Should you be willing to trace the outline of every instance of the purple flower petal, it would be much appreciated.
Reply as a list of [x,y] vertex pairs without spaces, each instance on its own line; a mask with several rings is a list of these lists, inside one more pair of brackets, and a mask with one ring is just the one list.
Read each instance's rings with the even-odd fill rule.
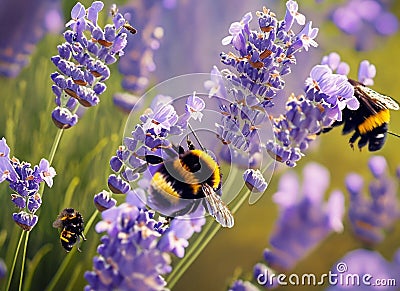
[[98,18],[98,13],[102,10],[104,6],[103,2],[99,1],[94,1],[90,7],[88,9],[88,13],[87,17],[96,27]]
[[36,224],[38,220],[38,217],[35,215],[29,214],[23,211],[18,213],[13,213],[13,218],[14,220],[17,224],[19,226],[24,230],[26,231],[30,231]]
[[94,196],[94,203],[97,209],[101,212],[113,207],[116,205],[116,200],[112,198],[110,193],[106,191],[102,191]]
[[368,164],[369,168],[371,172],[374,176],[375,178],[379,178],[383,176],[385,173],[387,168],[387,164],[386,159],[382,156],[374,156],[369,159]]
[[261,172],[257,169],[257,170],[252,169],[248,169],[243,173],[243,178],[248,189],[253,192],[259,192],[263,193],[267,188],[268,184],[265,180]]

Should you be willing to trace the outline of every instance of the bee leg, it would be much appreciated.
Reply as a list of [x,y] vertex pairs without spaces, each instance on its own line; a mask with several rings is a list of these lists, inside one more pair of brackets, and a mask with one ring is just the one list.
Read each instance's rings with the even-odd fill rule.
[[[80,246],[82,243],[82,241],[87,241],[86,240],[86,238],[84,234],[83,233],[83,232],[78,233],[80,234],[76,234],[76,246],[78,251],[81,252]],[[82,240],[81,239],[82,237]]]
[[81,252],[80,246],[81,244],[80,234],[79,236],[78,234],[77,238],[77,242],[76,247],[79,252]]
[[360,151],[361,151],[363,147],[367,145],[369,141],[369,137],[367,136],[361,136],[360,140],[358,142],[358,147]]
[[184,148],[181,146],[179,146],[178,151],[179,155],[183,155],[185,152]]
[[187,142],[189,151],[190,150],[194,150],[195,148],[195,147],[192,142],[188,139]]
[[355,132],[354,133],[349,140],[350,147],[351,147],[353,151],[354,149],[354,144],[356,141],[360,136],[360,135],[357,131]]

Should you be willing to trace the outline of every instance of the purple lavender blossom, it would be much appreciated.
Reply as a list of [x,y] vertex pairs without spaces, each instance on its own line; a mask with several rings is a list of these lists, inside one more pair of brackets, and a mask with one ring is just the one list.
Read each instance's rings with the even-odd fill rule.
[[358,81],[367,86],[370,86],[374,84],[373,78],[375,77],[376,73],[376,67],[372,64],[370,64],[368,60],[365,60],[360,63],[360,64],[358,72]]
[[276,140],[269,140],[266,144],[266,150],[274,159],[291,167],[294,167],[304,154],[303,153],[308,147],[310,142],[314,140],[317,134],[321,129],[324,124],[329,124],[330,122],[329,118],[316,106],[309,100],[302,96],[294,97],[293,95],[286,104],[287,110],[285,114],[273,119],[274,132]]
[[264,138],[271,136],[271,125],[269,117],[265,109],[272,104],[269,100],[260,101],[254,94],[237,82],[230,78],[230,73],[226,71],[220,72],[215,66],[211,73],[211,80],[207,81],[204,85],[209,92],[209,98],[213,100],[219,108],[220,114],[220,120],[215,124],[217,137],[224,145],[218,152],[218,157],[227,162],[235,165],[243,169],[249,169],[248,173],[244,174],[243,178],[245,183],[256,192],[263,193],[267,186],[266,178],[261,175],[252,176],[248,174],[256,174],[256,169],[260,169],[264,162],[275,162],[272,160],[268,161],[263,158],[263,145],[261,136]]
[[369,168],[374,177],[369,183],[369,198],[364,193],[364,180],[360,175],[353,173],[346,176],[346,186],[350,196],[349,216],[354,235],[359,239],[369,245],[381,242],[385,238],[384,231],[390,229],[400,216],[400,211],[396,195],[397,191],[395,184],[395,180],[387,174],[387,164],[385,158],[381,156],[372,156],[369,161]]
[[343,230],[342,219],[344,211],[344,199],[343,194],[339,191],[333,191],[327,203],[323,201],[324,194],[329,185],[329,171],[321,165],[314,163],[307,164],[303,171],[303,183],[301,189],[297,177],[293,172],[288,172],[283,175],[279,181],[278,192],[274,194],[273,199],[279,206],[279,217],[274,231],[270,239],[271,249],[264,250],[264,257],[268,265],[275,270],[291,270],[299,260],[305,256],[322,240],[332,231],[339,232]]
[[55,169],[54,168],[50,166],[49,162],[45,159],[41,159],[41,160],[38,167],[35,170],[34,176],[37,175],[39,175],[42,180],[47,184],[47,186],[51,188],[53,184],[53,178],[55,177],[56,173]]
[[[115,154],[110,160],[110,166],[114,173],[109,176],[108,181],[108,187],[112,193],[119,193],[128,194],[132,192],[131,185],[137,185],[147,190],[149,186],[149,182],[156,171],[158,167],[147,160],[146,156],[159,157],[161,163],[164,159],[171,159],[178,155],[174,148],[169,140],[171,136],[180,136],[187,127],[190,120],[199,120],[202,116],[202,112],[205,108],[205,103],[203,99],[194,93],[186,97],[185,112],[179,116],[175,110],[172,97],[162,95],[157,95],[153,100],[150,106],[140,118],[141,123],[136,125],[134,129],[130,132],[130,136],[124,137],[124,144],[119,147]],[[158,204],[159,199],[150,193],[150,192],[138,197],[151,208],[163,214],[170,213],[171,209],[166,209]],[[96,207],[112,207],[111,202],[100,193],[95,196]],[[142,192],[135,189],[134,193]],[[180,205],[175,205],[181,210]],[[194,211],[197,209],[192,209],[189,211]]]
[[32,2],[28,2],[21,0],[15,1],[7,1],[2,3],[2,8],[0,11],[0,35],[2,36],[0,40],[0,75],[11,78],[17,77],[22,69],[29,64],[31,54],[33,53],[37,43],[40,41],[47,32],[57,33],[61,30],[63,25],[60,1],[46,0],[40,0]]
[[13,164],[10,158],[10,149],[7,144],[5,138],[3,137],[0,142],[0,171],[1,175],[0,179],[0,183],[7,179],[10,180],[15,181],[17,178],[17,174],[13,166]]
[[24,211],[20,211],[19,213],[13,213],[13,218],[17,225],[21,227],[24,231],[30,231],[36,224],[38,220],[38,216],[28,213]]
[[348,75],[350,70],[350,66],[346,63],[341,61],[340,55],[335,52],[333,52],[328,55],[323,57],[321,61],[321,65],[326,65],[334,72],[341,75]]
[[194,120],[197,120],[201,122],[203,115],[202,111],[205,109],[205,104],[204,100],[196,95],[196,92],[193,92],[193,95],[189,96],[186,102],[185,109],[186,113]]
[[[199,232],[205,221],[203,217],[200,224],[198,219],[192,220],[189,216],[173,220],[169,227],[164,217],[155,218],[153,213],[144,208],[142,204],[133,204],[126,203],[102,212],[103,220],[96,225],[96,232],[107,232],[101,239],[101,244],[98,248],[98,255],[93,260],[93,271],[87,271],[84,276],[88,283],[84,290],[114,289],[127,290],[164,290],[166,285],[163,276],[171,271],[171,253],[181,257],[188,244],[187,241],[194,232]],[[130,203],[138,200],[129,198]],[[137,197],[133,192],[128,195]]]
[[[55,102],[57,106],[52,113],[52,118],[56,126],[63,129],[69,128],[75,125],[79,119],[76,113],[80,106],[87,107],[91,107],[97,105],[100,101],[99,97],[106,89],[105,81],[110,77],[109,65],[117,61],[117,57],[124,55],[124,49],[127,44],[127,34],[124,25],[126,21],[121,14],[117,13],[113,16],[114,25],[109,24],[102,28],[98,26],[97,22],[98,14],[102,9],[104,5],[101,1],[95,1],[86,11],[84,6],[79,2],[74,6],[71,12],[71,19],[66,25],[69,29],[63,34],[66,42],[58,46],[58,55],[52,57],[52,61],[57,68],[58,71],[52,74],[50,78],[54,81],[53,90],[56,97]],[[86,34],[91,34],[88,39]]]
[[175,125],[178,120],[178,116],[177,115],[174,107],[170,104],[161,104],[160,106],[156,106],[151,113],[144,115],[142,120],[144,121],[143,128],[146,132],[150,130],[154,132],[154,134],[159,135],[163,131],[170,131],[171,127]]
[[271,280],[271,276],[276,274],[276,272],[262,263],[258,263],[254,266],[253,271],[253,276],[258,284],[266,288],[273,288],[277,286],[277,284],[276,280]]
[[307,23],[307,24],[299,34],[299,37],[302,43],[303,48],[304,48],[307,52],[310,46],[317,47],[318,45],[318,43],[314,40],[316,37],[318,33],[319,29],[317,28],[312,28],[312,21],[311,21]]
[[124,99],[121,101],[121,94],[114,94],[113,100],[116,106],[129,113],[133,108],[138,109],[137,104],[137,99],[144,94],[149,85],[151,76],[156,69],[156,65],[154,59],[154,53],[159,49],[161,40],[164,32],[159,23],[161,18],[161,5],[155,1],[140,1],[130,3],[120,8],[120,10],[128,20],[132,19],[138,32],[135,36],[137,41],[129,41],[125,49],[126,55],[123,62],[118,63],[119,70],[123,75],[122,87],[130,93],[123,95]]
[[114,193],[119,194],[124,194],[128,192],[131,189],[129,183],[125,181],[120,177],[113,174],[109,176],[108,181],[108,186],[110,190]]
[[306,92],[310,97],[310,90],[315,95],[314,99],[325,99],[323,100],[331,106],[324,110],[329,110],[328,115],[335,120],[341,121],[342,119],[341,113],[343,109],[347,107],[351,110],[356,110],[359,106],[359,102],[354,95],[354,88],[348,81],[347,76],[339,74],[333,74],[330,68],[325,65],[317,65],[310,71],[310,77],[306,81]]
[[244,32],[248,33],[250,32],[249,28],[249,24],[253,18],[251,12],[247,12],[242,18],[240,22],[233,22],[230,26],[229,31],[230,35],[222,39],[222,44],[225,45],[232,44],[235,49],[239,51],[244,50],[245,48],[245,37]]
[[[260,30],[250,30],[251,14],[247,14],[242,18],[241,22],[233,23],[229,31],[231,35],[223,39],[223,44],[231,44],[235,52],[221,53],[221,62],[234,69],[237,73],[232,72],[226,69],[220,72],[213,68],[213,81],[206,84],[210,91],[210,96],[222,96],[226,100],[232,99],[230,104],[221,104],[221,122],[217,123],[217,134],[224,144],[232,145],[235,151],[244,151],[250,159],[266,150],[273,158],[294,167],[315,134],[319,132],[323,124],[328,124],[334,121],[325,121],[329,118],[310,101],[306,101],[304,97],[299,97],[300,101],[296,103],[293,98],[289,99],[288,104],[292,111],[287,113],[293,117],[289,122],[284,115],[273,119],[271,124],[270,117],[267,113],[270,108],[274,106],[274,99],[280,91],[284,89],[285,83],[283,77],[291,72],[291,66],[296,65],[296,54],[303,50],[308,51],[310,46],[317,47],[315,40],[318,33],[318,28],[312,28],[312,22],[306,23],[305,17],[300,12],[296,1],[291,0],[286,2],[286,14],[284,20],[278,21],[274,13],[266,8],[256,13]],[[300,32],[296,33],[292,29],[294,21],[304,26]],[[266,127],[273,128],[274,137],[270,137],[265,132]],[[301,105],[307,113],[299,113],[297,117],[293,116]],[[292,121],[295,128],[290,134],[287,129]],[[260,145],[258,147],[250,146],[252,144]],[[330,88],[335,92],[338,88]]]
[[[340,56],[332,52],[329,56],[325,56],[322,60],[322,64],[314,66],[310,72],[310,76],[305,83],[305,96],[300,95],[297,98],[292,95],[286,103],[286,112],[272,119],[274,130],[276,140],[269,140],[266,144],[266,148],[269,154],[277,160],[291,167],[295,166],[304,154],[309,145],[316,137],[319,133],[328,131],[330,127],[342,124],[342,115],[344,111],[356,110],[359,106],[359,101],[354,95],[354,87],[348,80],[347,75],[342,75],[348,73],[350,67],[345,63],[340,61]],[[373,67],[367,62],[363,62],[359,68],[364,72],[359,74],[365,78],[372,78]]]
[[[352,291],[363,290],[370,288],[375,284],[377,278],[382,282],[389,282],[394,279],[397,278],[400,271],[400,264],[398,260],[399,256],[399,251],[397,251],[392,262],[386,260],[382,255],[375,251],[363,249],[357,249],[347,253],[343,258],[342,258],[337,261],[332,268],[331,272],[335,275],[335,278],[349,276],[351,275],[354,281],[337,280],[338,283],[328,288],[327,291],[341,291],[348,290]],[[398,287],[392,284],[386,284],[383,290],[398,290]],[[350,284],[347,282],[355,282],[355,284]],[[356,284],[358,280],[359,284]]]
[[210,80],[207,80],[204,84],[205,89],[208,90],[209,94],[209,98],[211,98],[214,96],[219,96],[225,99],[227,98],[226,85],[226,81],[225,79],[219,70],[216,66],[213,66],[213,67],[210,73],[211,73]]
[[332,19],[339,29],[348,34],[354,36],[356,40],[355,47],[358,50],[367,50],[373,47],[373,42],[376,38],[375,35],[388,36],[395,34],[398,29],[398,20],[396,16],[390,12],[383,1],[373,0],[351,0],[345,4],[336,8],[332,14]]
[[0,183],[6,181],[9,183],[9,188],[14,191],[11,195],[11,200],[19,210],[19,212],[13,214],[14,221],[22,228],[27,231],[29,231],[34,227],[37,222],[38,218],[34,213],[39,209],[42,203],[41,195],[38,191],[41,183],[44,182],[51,188],[53,184],[53,179],[56,174],[54,168],[50,166],[48,161],[44,159],[41,159],[40,164],[33,167],[32,168],[30,163],[25,162],[21,162],[15,157],[10,158],[10,149],[7,144],[5,138],[0,139],[0,171],[2,174]]
[[58,107],[53,110],[52,115],[52,119],[58,128],[61,128],[66,129],[71,127],[77,124],[78,120],[78,115],[71,112],[69,109],[65,108]]
[[284,21],[286,26],[286,31],[289,31],[292,27],[293,24],[295,20],[300,25],[304,25],[306,20],[305,16],[302,14],[298,12],[298,5],[296,1],[290,0],[286,2],[286,8],[287,8]]
[[[99,232],[108,232],[101,240],[101,244],[98,248],[98,256],[94,257],[93,262],[93,271],[86,271],[85,278],[89,284],[84,290],[115,289],[132,289],[136,288],[143,289],[147,287],[147,289],[160,290],[165,286],[165,282],[161,276],[170,270],[170,258],[157,249],[155,243],[160,234],[154,227],[157,223],[149,212],[138,208],[134,205],[123,204],[107,210],[102,213],[103,220],[97,224],[96,229]],[[131,256],[121,255],[125,253],[133,254]]]
[[112,198],[111,197],[111,193],[110,193],[106,191],[102,191],[94,196],[94,203],[97,209],[101,212],[102,212],[115,206],[116,204],[116,200]]
[[171,252],[180,258],[184,257],[184,253],[185,249],[189,244],[188,239],[190,239],[195,232],[200,232],[205,222],[204,212],[199,212],[202,210],[198,210],[198,212],[189,216],[183,216],[178,219],[174,219],[170,224],[170,227],[164,232],[162,236],[158,242],[158,248],[163,251],[167,251]]
[[244,180],[246,185],[250,191],[257,192],[263,192],[267,189],[268,184],[265,180],[261,172],[257,169],[257,170],[252,169],[248,169],[244,172],[243,177]]
[[247,88],[260,99],[259,103],[265,98],[273,98],[279,90],[283,89],[285,83],[282,77],[290,72],[290,66],[296,63],[296,59],[295,54],[301,51],[303,47],[306,51],[310,45],[317,46],[317,44],[314,40],[319,30],[311,28],[312,22],[308,23],[302,31],[297,34],[291,30],[294,19],[303,26],[305,22],[305,17],[298,12],[298,6],[296,1],[291,0],[287,2],[287,12],[284,20],[280,21],[277,20],[274,13],[265,8],[257,13],[259,27],[258,31],[249,29],[249,23],[252,18],[251,14],[246,14],[240,23],[232,23],[230,30],[231,36],[224,39],[223,44],[231,44],[237,52],[221,53],[221,60],[224,64],[234,68],[238,74],[230,73],[232,79],[236,82]]
[[129,114],[134,107],[136,111],[137,110],[142,107],[141,98],[134,94],[128,93],[115,93],[113,96],[113,101],[116,106],[124,112]]
[[5,276],[7,272],[7,268],[6,264],[5,264],[3,259],[0,258],[0,280],[5,277]]
[[246,281],[238,280],[236,281],[235,281],[233,285],[229,288],[229,291],[259,291],[259,289],[250,282]]

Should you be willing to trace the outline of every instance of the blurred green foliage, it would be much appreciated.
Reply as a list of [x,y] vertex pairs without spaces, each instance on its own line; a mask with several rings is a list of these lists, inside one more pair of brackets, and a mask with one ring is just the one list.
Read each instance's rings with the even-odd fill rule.
[[[65,131],[54,159],[53,164],[57,172],[53,187],[45,189],[42,206],[38,213],[39,222],[30,235],[28,250],[28,274],[30,263],[40,254],[40,250],[46,249],[46,253],[42,256],[34,271],[34,285],[31,290],[43,290],[67,254],[60,245],[58,231],[52,227],[52,223],[63,208],[72,207],[80,211],[87,220],[94,211],[93,195],[107,188],[107,178],[110,173],[109,160],[121,142],[126,116],[112,104],[112,94],[120,89],[120,77],[113,73],[107,84],[109,88],[102,97],[100,105],[86,111],[77,126]],[[50,75],[55,69],[49,58],[56,53],[56,45],[63,41],[60,37],[48,36],[38,46],[30,64],[17,79],[0,79],[0,85],[2,89],[1,97],[3,101],[0,135],[5,137],[13,155],[21,160],[36,164],[43,158],[48,158],[57,129],[51,120],[51,111],[55,106],[51,85]],[[6,258],[6,262],[9,267],[21,231],[12,220],[12,214],[15,210],[10,198],[11,191],[5,183],[0,185],[1,193],[0,202],[3,206],[1,213],[1,233],[7,237],[1,246],[0,257]],[[87,235],[88,240],[82,247],[83,252],[75,255],[59,286],[70,286],[72,291],[84,287],[82,272],[91,268],[91,261],[100,237],[92,228]],[[73,270],[78,267],[82,271],[72,281]],[[115,65],[111,70],[116,71]]]

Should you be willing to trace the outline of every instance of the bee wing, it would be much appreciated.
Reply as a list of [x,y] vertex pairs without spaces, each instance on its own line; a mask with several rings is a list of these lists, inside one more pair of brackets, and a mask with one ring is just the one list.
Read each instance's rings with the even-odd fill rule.
[[362,101],[371,112],[376,113],[380,109],[384,109],[399,110],[400,108],[398,103],[390,97],[377,92],[370,88],[355,80],[349,79],[350,84],[352,84],[355,90],[354,95],[358,98],[361,103]]
[[57,218],[58,219],[54,221],[52,225],[54,229],[55,228],[61,228],[63,227],[63,223],[61,219]]
[[202,189],[205,196],[205,199],[207,210],[215,219],[221,226],[231,228],[234,224],[234,219],[232,214],[228,208],[218,195],[214,191],[211,186],[206,184],[202,184]]
[[398,110],[400,109],[399,104],[390,97],[379,93],[368,87],[359,85],[358,87],[357,85],[358,90],[362,92],[364,96],[363,96],[365,99],[365,95],[374,101],[379,104],[379,107],[394,110]]

